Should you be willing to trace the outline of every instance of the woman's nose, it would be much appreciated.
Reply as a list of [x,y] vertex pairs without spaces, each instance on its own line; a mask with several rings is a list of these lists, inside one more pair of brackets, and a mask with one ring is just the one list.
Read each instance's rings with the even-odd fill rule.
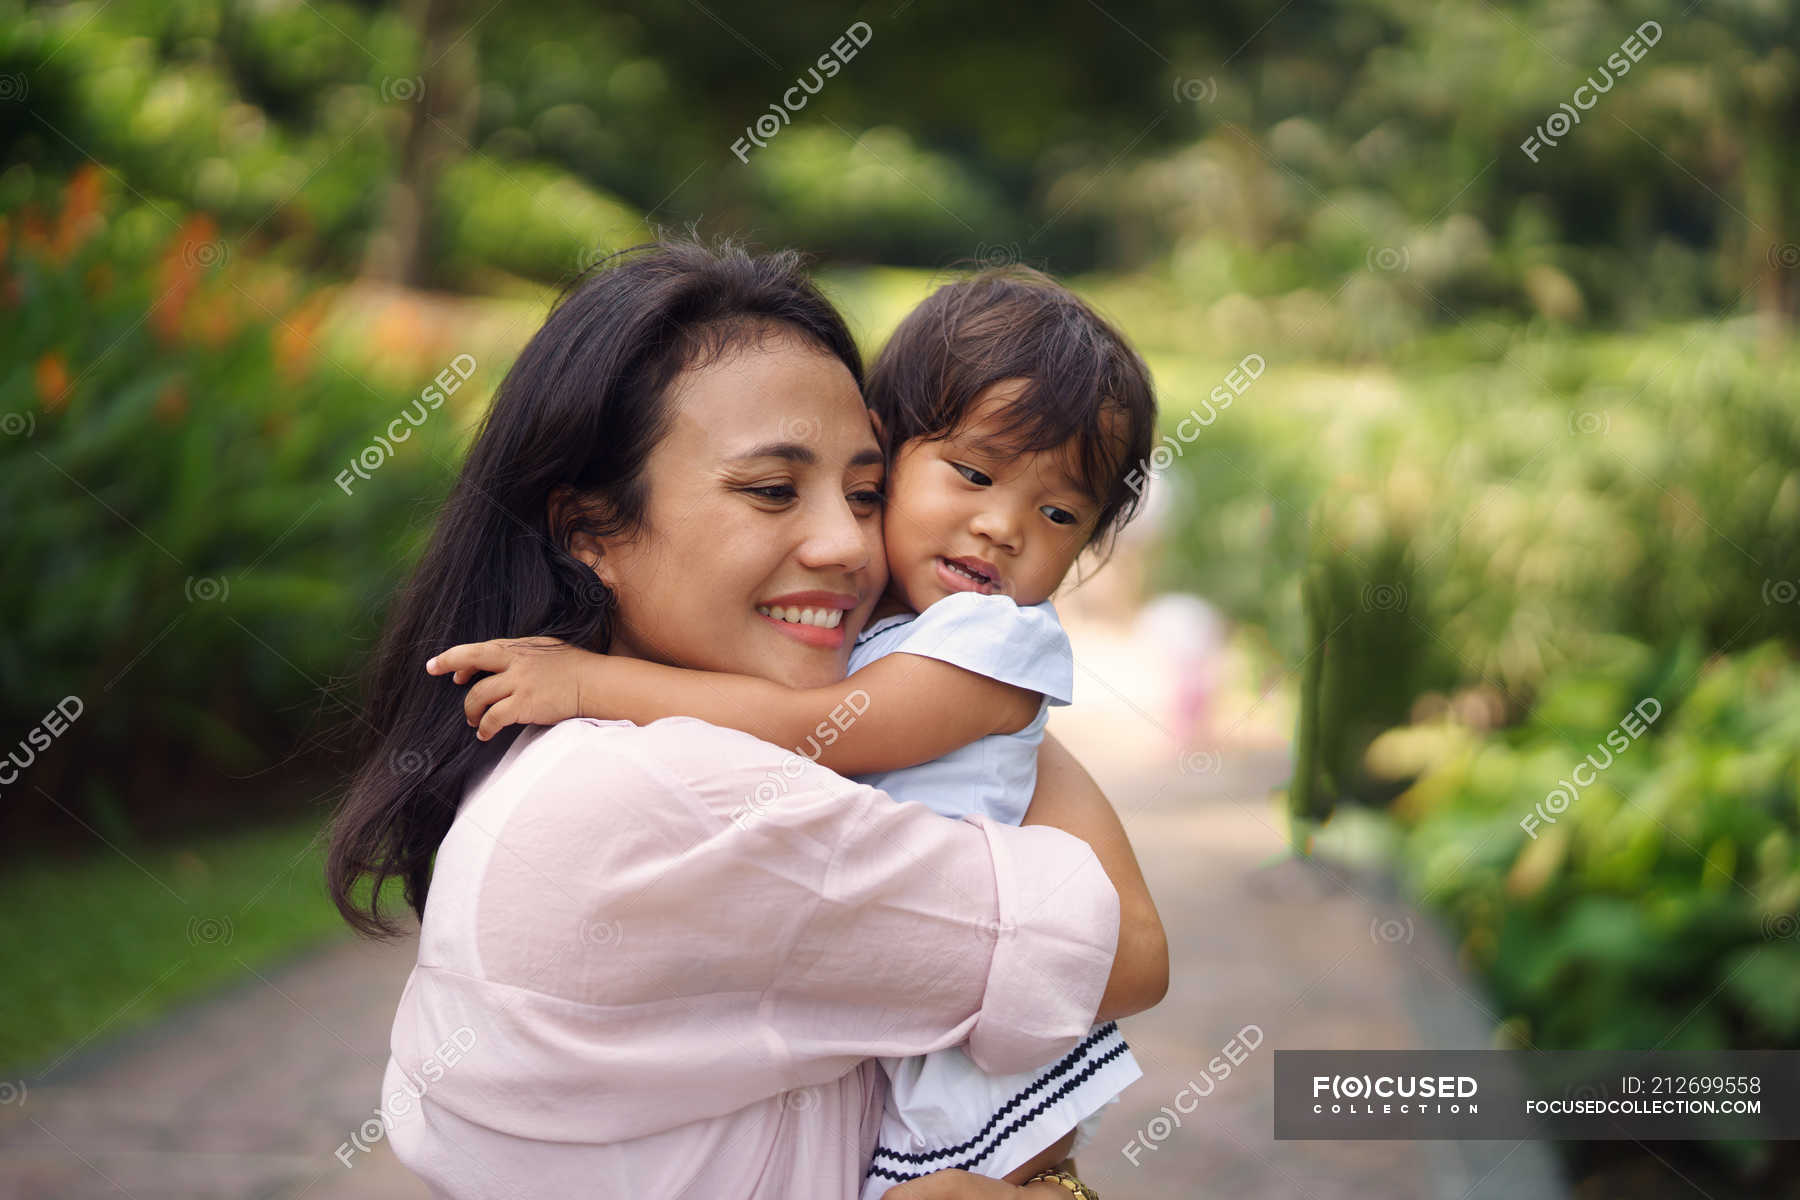
[[870,538],[866,537],[862,524],[843,497],[820,503],[809,521],[798,555],[802,564],[810,568],[834,568],[857,572],[868,566],[871,558]]

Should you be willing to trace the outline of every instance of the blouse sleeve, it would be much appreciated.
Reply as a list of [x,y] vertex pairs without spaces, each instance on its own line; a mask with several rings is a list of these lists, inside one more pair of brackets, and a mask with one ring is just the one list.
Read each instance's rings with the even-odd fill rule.
[[642,727],[571,720],[550,730],[509,769],[524,788],[508,806],[471,797],[457,820],[485,822],[486,854],[441,853],[433,897],[481,858],[472,920],[480,965],[413,982],[447,994],[413,1002],[476,1008],[490,1054],[473,1054],[434,1087],[445,1104],[462,1095],[483,1114],[507,1113],[524,1136],[611,1140],[733,1110],[787,1090],[837,1078],[868,1056],[909,1056],[965,1042],[975,1063],[993,1073],[1030,1070],[1065,1054],[1092,1025],[1117,946],[1119,898],[1089,846],[1057,828],[1008,826],[977,816],[955,821],[855,783],[749,736],[681,717]]
[[1049,602],[1020,608],[1010,597],[960,591],[940,600],[903,627],[903,640],[895,651],[938,659],[996,680],[1043,694],[1054,706],[1071,703],[1073,686],[1073,657],[1070,642]]

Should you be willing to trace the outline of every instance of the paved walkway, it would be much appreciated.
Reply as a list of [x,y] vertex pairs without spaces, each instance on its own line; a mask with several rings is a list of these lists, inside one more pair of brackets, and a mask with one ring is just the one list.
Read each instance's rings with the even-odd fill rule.
[[[1205,748],[1183,747],[1171,731],[1167,648],[1071,617],[1078,658],[1078,705],[1055,711],[1051,726],[1089,766],[1123,814],[1173,938],[1173,986],[1160,1008],[1121,1023],[1146,1073],[1109,1112],[1098,1139],[1078,1161],[1107,1199],[1246,1196],[1266,1200],[1439,1200],[1558,1200],[1562,1195],[1543,1142],[1274,1142],[1270,1087],[1274,1048],[1482,1047],[1489,1027],[1436,928],[1345,871],[1289,859],[1271,789],[1286,779],[1286,716],[1239,685],[1226,691],[1215,726],[1223,736]],[[85,1053],[27,1087],[23,1103],[0,1104],[0,1197],[277,1198],[403,1198],[424,1194],[382,1144],[342,1166],[334,1153],[373,1112],[392,1007],[413,957],[412,943],[381,946],[347,942],[246,982],[158,1026]],[[1175,1129],[1153,1121],[1190,1081],[1206,1085],[1208,1064],[1249,1025],[1260,1030],[1260,1044]]]
[[[1171,937],[1172,987],[1160,1007],[1119,1023],[1146,1073],[1109,1112],[1078,1164],[1107,1200],[1161,1197],[1254,1197],[1258,1200],[1557,1200],[1565,1195],[1546,1142],[1275,1141],[1272,1136],[1274,1049],[1485,1048],[1492,1023],[1437,926],[1395,899],[1382,881],[1288,854],[1283,814],[1270,793],[1289,778],[1291,713],[1259,698],[1241,662],[1233,661],[1212,717],[1213,740],[1184,746],[1175,725],[1171,672],[1175,658],[1141,636],[1069,619],[1078,659],[1077,706],[1055,711],[1049,726],[1089,768],[1118,806]],[[1262,1043],[1224,1078],[1207,1068],[1239,1036]],[[1178,1113],[1177,1093],[1193,1094],[1212,1088],[1191,1114]]]
[[375,1200],[424,1197],[425,1191],[381,1143],[344,1167],[334,1154],[375,1107],[394,1003],[417,952],[411,940],[387,946],[349,941],[248,980],[159,1024],[82,1054],[43,1079],[26,1079],[24,1103],[0,1107],[0,1196],[13,1200],[76,1200],[87,1197],[131,1197],[137,1200],[238,1200],[246,1197]]

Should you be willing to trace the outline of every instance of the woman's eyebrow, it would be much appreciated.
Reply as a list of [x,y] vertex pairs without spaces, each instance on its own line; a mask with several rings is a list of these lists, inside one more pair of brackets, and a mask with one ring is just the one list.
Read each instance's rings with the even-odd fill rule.
[[818,460],[816,453],[807,446],[793,442],[775,442],[759,445],[728,460],[733,462],[761,458],[775,458],[807,466],[815,465]]
[[[819,457],[812,449],[800,443],[788,442],[762,444],[727,460],[733,462],[764,458],[774,458],[806,466],[816,465]],[[855,468],[870,465],[885,465],[886,458],[878,448],[868,448],[858,452],[849,460],[848,467]]]

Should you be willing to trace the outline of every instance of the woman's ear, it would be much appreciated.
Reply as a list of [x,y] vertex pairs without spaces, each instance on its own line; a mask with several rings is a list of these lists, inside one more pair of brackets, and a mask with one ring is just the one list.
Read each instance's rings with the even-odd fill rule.
[[568,485],[560,485],[553,489],[548,499],[546,512],[549,534],[556,543],[565,547],[569,553],[593,569],[600,580],[610,588],[615,583],[611,577],[613,564],[606,555],[604,542],[590,531],[598,522],[593,508],[598,502],[582,496]]

